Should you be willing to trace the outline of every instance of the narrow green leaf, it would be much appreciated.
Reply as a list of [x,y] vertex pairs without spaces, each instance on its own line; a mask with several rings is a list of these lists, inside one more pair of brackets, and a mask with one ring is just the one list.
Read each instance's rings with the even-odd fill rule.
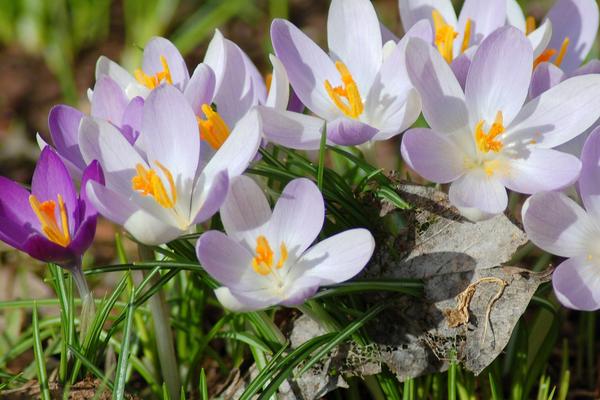
[[132,333],[131,330],[133,323],[133,317],[135,309],[134,306],[134,291],[132,290],[130,295],[129,304],[127,308],[126,320],[123,332],[123,339],[118,361],[113,392],[113,398],[119,400],[124,399],[125,387],[127,378],[127,374],[129,354]]
[[33,329],[33,346],[38,382],[40,389],[42,400],[51,400],[51,397],[47,379],[46,362],[41,342],[40,331],[37,306],[34,305],[32,321]]

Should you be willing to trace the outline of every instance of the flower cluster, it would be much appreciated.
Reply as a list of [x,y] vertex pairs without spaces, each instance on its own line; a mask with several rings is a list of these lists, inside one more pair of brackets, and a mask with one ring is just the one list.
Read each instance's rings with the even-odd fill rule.
[[[225,232],[206,231],[197,240],[197,256],[204,269],[222,285],[215,293],[223,305],[234,310],[254,310],[277,304],[298,305],[314,294],[319,286],[346,281],[362,271],[376,247],[372,234],[363,229],[348,230],[313,244],[323,227],[325,212],[324,199],[315,183],[303,178],[290,181],[272,210],[259,184],[242,174],[259,158],[258,150],[270,143],[298,150],[323,150],[321,144],[353,146],[389,139],[403,133],[400,151],[407,166],[429,181],[449,185],[449,200],[470,220],[480,220],[502,213],[508,207],[507,189],[532,196],[523,209],[524,225],[533,242],[551,253],[570,258],[555,273],[555,289],[561,301],[572,308],[600,308],[600,275],[597,271],[600,208],[595,197],[600,190],[600,132],[592,133],[579,160],[579,148],[600,117],[600,60],[584,63],[597,32],[599,11],[595,0],[559,0],[539,26],[533,18],[524,16],[515,0],[466,0],[457,17],[450,0],[399,0],[400,14],[406,33],[400,40],[380,24],[370,0],[332,0],[327,21],[327,53],[289,21],[277,19],[271,23],[273,73],[265,80],[247,55],[217,30],[202,61],[191,72],[174,44],[156,36],[144,46],[142,66],[131,73],[105,56],[97,61],[95,86],[88,92],[90,115],[65,105],[55,106],[49,116],[51,144],[38,137],[42,153],[32,181],[31,193],[15,183],[0,177],[0,240],[41,260],[55,262],[66,268],[79,268],[81,256],[93,241],[97,213],[126,229],[140,243],[159,246],[196,230],[197,225],[219,213]],[[560,191],[578,180],[587,213]],[[429,127],[410,129],[422,113]],[[82,187],[78,197],[73,180]]]

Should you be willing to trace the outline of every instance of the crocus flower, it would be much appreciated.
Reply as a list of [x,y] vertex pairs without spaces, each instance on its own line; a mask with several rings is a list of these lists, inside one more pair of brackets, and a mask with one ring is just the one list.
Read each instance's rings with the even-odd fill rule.
[[[406,37],[397,44],[392,52],[384,59],[380,24],[372,4],[367,0],[332,0],[327,23],[330,57],[301,31],[288,21],[277,19],[272,22],[271,36],[276,55],[284,65],[293,89],[301,100],[313,113],[327,121],[327,138],[333,143],[343,145],[357,145],[373,140],[384,140],[400,133],[415,121],[420,111],[419,97],[404,73],[404,55]],[[407,35],[431,35],[430,28],[420,25]]]
[[531,45],[522,32],[510,26],[499,29],[486,38],[476,51],[468,73],[464,92],[446,62],[432,46],[418,39],[412,39],[407,48],[407,69],[415,87],[420,91],[423,101],[423,114],[432,129],[412,129],[404,134],[401,151],[404,159],[409,166],[428,180],[439,183],[450,183],[449,200],[471,219],[479,219],[500,213],[507,207],[507,195],[505,187],[517,192],[528,194],[561,188],[575,181],[580,171],[580,162],[576,157],[551,149],[584,132],[600,115],[600,75],[578,76],[562,82],[532,101],[525,103],[531,76],[533,56]]
[[[215,92],[212,101],[216,106],[220,117],[223,121],[225,127],[232,127],[254,107],[258,107],[262,122],[263,132],[266,140],[288,147],[298,149],[318,149],[324,122],[318,118],[302,114],[303,106],[299,106],[290,93],[289,81],[285,69],[279,60],[275,56],[270,57],[273,67],[273,71],[268,88],[249,57],[234,43],[226,38],[217,30],[209,45],[204,61],[215,73]],[[296,109],[289,110],[290,104]],[[291,104],[292,99],[296,104]]]
[[[599,10],[596,0],[557,0],[546,16],[545,21],[551,23],[551,29],[546,29],[544,34],[545,38],[541,42],[543,51],[536,55],[535,65],[550,61],[568,74],[573,72],[580,67],[590,51],[596,39],[599,23]],[[536,23],[533,17],[525,17],[516,0],[508,0],[508,21],[521,30],[532,36],[531,32],[534,32]]]
[[468,49],[481,43],[484,38],[500,27],[505,25],[507,8],[507,0],[491,0],[487,1],[475,0],[466,0],[463,5],[458,18],[454,10],[451,0],[399,0],[400,18],[406,32],[419,21],[428,20],[433,28],[433,43],[439,51],[443,58],[450,64]]
[[[114,80],[107,76],[102,76],[96,83],[91,99],[91,116],[106,120],[115,126],[130,143],[134,144],[138,138],[141,127],[141,116],[144,100],[140,97],[135,97],[130,100]],[[53,147],[61,158],[76,181],[81,181],[82,174],[87,165],[83,159],[78,141],[78,131],[81,120],[85,114],[78,110],[67,105],[57,105],[50,111],[48,121]],[[40,148],[44,148],[49,145],[38,134],[37,138]]]
[[221,209],[221,217],[226,234],[218,231],[209,231],[201,235],[197,243],[197,255],[204,269],[224,286],[216,289],[216,296],[226,308],[237,311],[256,310],[279,304],[289,306],[299,305],[314,294],[320,286],[343,282],[353,277],[363,269],[373,253],[375,244],[372,236],[366,229],[352,229],[330,237],[312,246],[324,224],[324,204],[323,197],[314,183],[303,178],[293,180],[285,188],[272,211],[266,198],[259,186],[248,177],[240,176],[233,180],[230,192]]
[[218,211],[227,193],[228,179],[242,173],[257,151],[260,138],[260,120],[255,112],[251,112],[239,122],[231,133],[216,150],[206,154],[207,143],[201,142],[197,118],[184,95],[171,85],[165,84],[153,90],[145,101],[142,116],[142,127],[139,142],[145,153],[139,153],[112,124],[98,118],[84,117],[79,132],[80,148],[85,161],[98,160],[102,166],[106,177],[106,187],[91,182],[87,187],[88,196],[100,213],[110,220],[125,227],[138,241],[150,245],[165,243],[189,231],[193,226],[206,220]]
[[523,221],[526,233],[532,242],[547,252],[566,258],[554,271],[552,279],[555,294],[561,303],[570,308],[591,311],[600,309],[600,249],[597,244],[600,237],[600,129],[596,129],[590,136],[584,146],[582,156],[582,172],[579,181],[579,191],[585,209],[564,194],[557,192],[541,192],[530,197],[523,206]]
[[[34,172],[30,192],[17,183],[0,176],[0,240],[17,249],[45,262],[53,262],[67,269],[72,270],[80,268],[81,257],[91,244],[95,234],[97,213],[84,192],[78,194],[68,170],[60,158],[51,148],[47,147],[42,152]],[[102,173],[97,162],[92,162],[84,171],[82,183],[93,182],[100,186],[104,183]]]

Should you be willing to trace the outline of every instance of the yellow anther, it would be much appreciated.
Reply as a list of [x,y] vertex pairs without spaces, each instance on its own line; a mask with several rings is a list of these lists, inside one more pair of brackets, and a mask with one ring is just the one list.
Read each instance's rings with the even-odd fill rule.
[[498,111],[495,121],[490,128],[488,133],[486,134],[483,128],[485,121],[480,119],[475,128],[475,138],[478,149],[482,152],[486,153],[490,151],[499,152],[503,147],[503,143],[499,140],[495,139],[503,133],[505,129],[503,123],[503,115],[501,111]]
[[434,42],[443,58],[449,63],[451,63],[453,59],[453,48],[454,40],[458,35],[458,34],[451,25],[447,24],[443,17],[435,8],[432,12],[432,16],[434,24],[435,36]]
[[274,74],[270,73],[265,76],[265,82],[267,93],[271,92],[270,91],[271,86],[272,82],[273,75]]
[[207,104],[203,104],[201,108],[202,111],[206,117],[206,119],[196,116],[199,127],[201,139],[205,140],[212,148],[216,150],[220,148],[227,139],[230,132],[228,126],[217,112],[213,110],[211,106]]
[[465,27],[463,39],[461,47],[461,54],[465,52],[468,48],[469,47],[472,29],[472,21],[469,17],[466,22]]
[[149,89],[153,89],[160,85],[164,81],[172,85],[172,79],[169,67],[166,59],[164,56],[160,56],[160,60],[163,67],[163,70],[157,73],[153,76],[147,74],[141,69],[137,69],[134,71],[134,75],[137,81]]
[[29,202],[41,225],[42,231],[47,238],[52,242],[66,248],[70,244],[71,240],[68,223],[68,217],[65,205],[62,197],[59,193],[57,197],[58,198],[60,222],[60,227],[56,217],[56,202],[52,200],[41,202],[33,195],[29,195]]
[[[265,236],[261,235],[257,238],[256,252],[255,256],[252,260],[252,266],[256,273],[265,276],[273,273],[274,261],[274,253],[268,241]],[[278,269],[282,268],[288,257],[288,253],[287,248],[284,243],[281,243],[280,248],[280,257],[275,267]]]
[[557,50],[552,48],[544,50],[541,55],[536,58],[533,65],[534,69],[541,63],[550,61],[554,55],[557,55],[556,59],[552,62],[559,67],[562,63],[568,49],[570,42],[570,38],[566,37],[562,42],[560,50]]
[[167,168],[157,161],[155,162],[166,178],[170,189],[170,194],[168,193],[164,184],[160,177],[154,169],[147,169],[142,165],[138,163],[136,167],[137,175],[132,178],[132,188],[144,196],[152,196],[158,204],[165,208],[174,208],[177,201],[177,192],[175,182],[172,174]]
[[533,32],[536,28],[536,22],[534,17],[530,16],[529,15],[526,19],[526,35],[528,35]]
[[333,87],[327,79],[324,83],[325,88],[334,104],[348,117],[356,119],[364,112],[364,105],[358,89],[358,87],[346,65],[340,61],[336,61],[335,66],[340,74],[343,86],[339,86]]
[[554,62],[556,66],[560,67],[568,49],[568,47],[570,43],[570,39],[571,38],[567,37],[563,40],[559,53]]

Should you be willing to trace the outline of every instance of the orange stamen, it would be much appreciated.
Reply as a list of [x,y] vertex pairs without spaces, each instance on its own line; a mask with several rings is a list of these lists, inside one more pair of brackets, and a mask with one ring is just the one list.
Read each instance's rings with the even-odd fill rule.
[[219,114],[213,110],[211,106],[207,104],[203,104],[201,108],[206,117],[206,119],[196,116],[199,127],[201,139],[205,140],[213,149],[218,150],[228,138],[230,133],[228,126]]
[[134,75],[137,81],[149,89],[153,89],[160,85],[164,81],[172,85],[172,78],[168,64],[166,59],[164,56],[160,56],[160,60],[163,67],[163,70],[157,73],[153,76],[148,75],[141,69],[137,69],[134,71]]
[[170,191],[170,195],[168,194],[165,186],[158,174],[152,169],[147,169],[141,164],[137,164],[136,167],[137,175],[132,178],[132,186],[133,190],[137,191],[143,196],[152,196],[158,204],[165,208],[174,208],[177,201],[177,192],[175,182],[172,174],[167,168],[157,161],[155,161],[156,164],[163,173],[167,180]]
[[[273,273],[274,259],[274,253],[268,241],[265,236],[261,235],[257,239],[256,254],[252,261],[252,266],[256,273],[265,276]],[[280,258],[275,266],[276,270],[282,268],[288,257],[288,253],[287,248],[284,243],[281,243],[280,248]]]
[[358,89],[358,87],[346,65],[340,61],[336,61],[335,66],[340,74],[343,86],[339,86],[333,87],[327,79],[324,83],[325,88],[334,104],[348,117],[356,119],[364,112],[364,105]]
[[447,24],[443,17],[435,8],[432,12],[432,16],[434,24],[435,37],[434,42],[443,58],[449,63],[451,63],[453,59],[453,48],[454,40],[458,35],[458,34],[451,25]]
[[68,223],[68,217],[65,205],[62,196],[58,194],[58,199],[60,222],[60,227],[56,217],[56,202],[52,200],[41,202],[33,195],[29,195],[29,202],[41,225],[42,231],[47,238],[52,242],[66,248],[70,244],[71,240]]
[[503,125],[503,115],[501,111],[498,111],[495,121],[490,128],[488,133],[486,134],[483,128],[485,121],[480,119],[475,128],[475,138],[478,149],[482,152],[486,153],[490,151],[499,152],[503,147],[503,143],[499,140],[495,139],[503,133],[505,129]]

